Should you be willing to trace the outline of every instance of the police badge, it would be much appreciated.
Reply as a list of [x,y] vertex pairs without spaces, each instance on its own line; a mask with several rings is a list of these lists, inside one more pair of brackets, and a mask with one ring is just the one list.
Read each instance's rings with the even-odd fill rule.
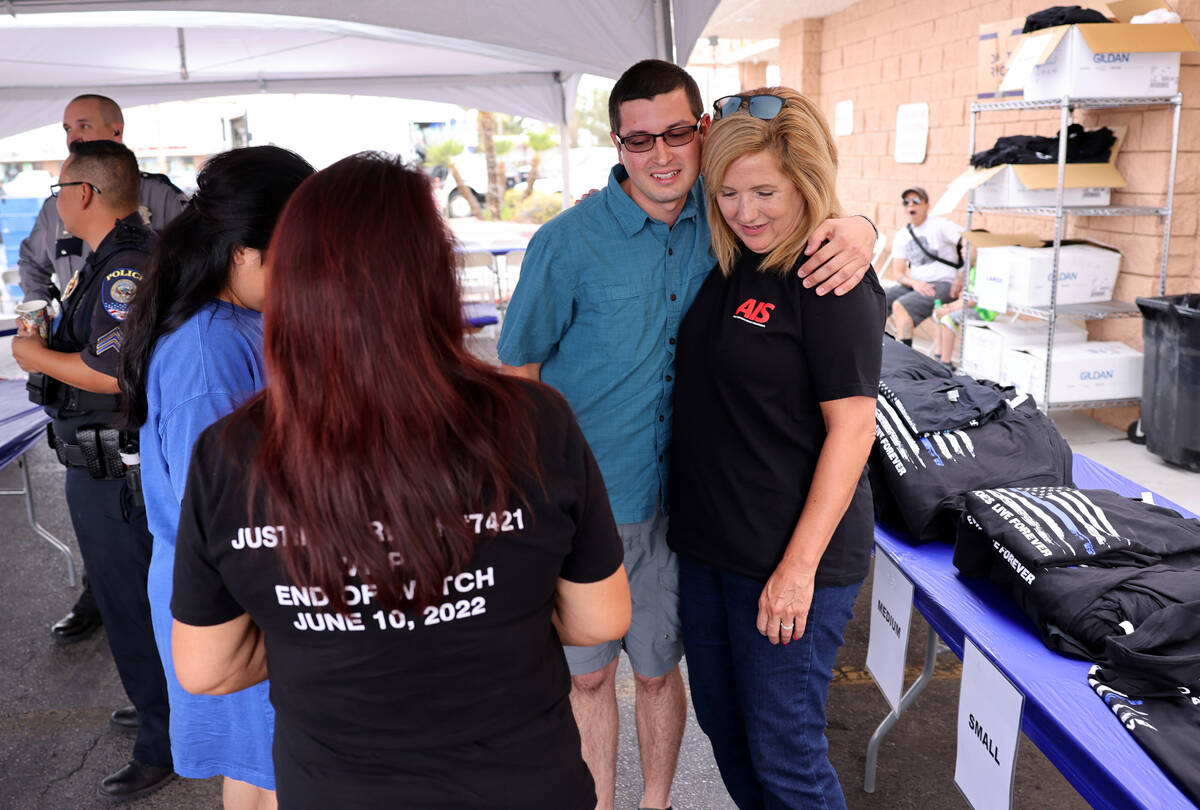
[[62,294],[61,298],[64,302],[70,297],[77,287],[81,274],[81,270],[76,270],[70,279]]

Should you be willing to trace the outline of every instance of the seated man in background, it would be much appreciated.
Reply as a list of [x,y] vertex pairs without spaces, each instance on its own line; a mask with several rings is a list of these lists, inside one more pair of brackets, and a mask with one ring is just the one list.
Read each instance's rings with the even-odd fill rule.
[[907,226],[896,233],[890,259],[892,275],[899,283],[887,290],[887,305],[895,326],[895,337],[911,347],[913,329],[931,315],[937,300],[946,303],[957,298],[962,288],[961,271],[964,265],[959,248],[962,228],[945,218],[928,216],[929,200],[927,192],[922,187],[911,187],[902,192],[902,200],[909,219]]

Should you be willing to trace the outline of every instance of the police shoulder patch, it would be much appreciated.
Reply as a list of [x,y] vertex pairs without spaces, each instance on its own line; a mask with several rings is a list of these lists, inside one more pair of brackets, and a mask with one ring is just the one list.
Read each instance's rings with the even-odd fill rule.
[[133,299],[142,276],[140,271],[130,268],[118,268],[109,272],[102,283],[101,296],[102,304],[109,315],[119,321],[123,321],[127,316],[129,307]]

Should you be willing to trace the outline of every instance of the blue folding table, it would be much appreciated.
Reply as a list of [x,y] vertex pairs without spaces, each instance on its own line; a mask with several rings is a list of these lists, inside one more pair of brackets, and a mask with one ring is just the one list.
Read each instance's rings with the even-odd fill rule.
[[[931,627],[924,671],[901,701],[901,712],[909,706],[932,677],[939,637],[961,659],[966,636],[1025,694],[1022,730],[1094,808],[1165,810],[1195,809],[1194,805],[1149,757],[1087,683],[1089,663],[1064,656],[1044,646],[1032,621],[1001,588],[983,580],[960,577],[952,562],[953,548],[947,543],[912,544],[903,533],[877,523],[875,537],[878,545],[914,585],[914,605]],[[1080,489],[1108,489],[1126,496],[1141,497],[1146,489],[1078,453],[1074,455],[1074,482]],[[879,743],[898,718],[893,712],[884,721],[869,744],[864,789],[872,792]],[[1191,512],[1156,495],[1153,502],[1193,517]]]
[[23,379],[0,379],[0,470],[15,461],[21,469],[24,488],[16,490],[0,490],[0,495],[24,496],[27,518],[34,533],[49,543],[65,556],[67,564],[69,582],[73,586],[76,581],[74,558],[69,547],[39,524],[36,518],[31,479],[25,454],[40,441],[44,441],[45,427],[49,420],[42,409],[29,401]]

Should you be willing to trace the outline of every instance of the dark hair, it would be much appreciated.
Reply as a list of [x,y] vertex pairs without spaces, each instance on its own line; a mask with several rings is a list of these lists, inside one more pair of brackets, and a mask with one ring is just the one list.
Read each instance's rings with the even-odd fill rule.
[[266,252],[276,222],[288,198],[314,169],[296,153],[274,146],[259,146],[226,151],[209,159],[197,177],[198,189],[183,211],[166,226],[153,252],[125,322],[119,373],[124,403],[123,414],[126,427],[135,429],[145,422],[147,414],[146,380],[152,352],[159,339],[180,327],[207,302],[217,298],[228,282],[229,270],[235,248],[247,247]]
[[[303,541],[282,546],[283,565],[294,583],[321,587],[336,609],[346,610],[344,588],[351,565],[363,581],[375,586],[382,606],[425,605],[441,597],[444,578],[465,567],[480,540],[465,514],[508,509],[516,470],[532,472],[533,416],[528,383],[505,375],[470,354],[463,340],[463,320],[452,237],[436,209],[428,177],[385,154],[363,153],[343,159],[308,179],[289,200],[273,236],[264,319],[265,390],[236,412],[229,431],[247,423],[260,429],[250,467],[250,498],[260,497],[272,520],[303,533]],[[416,582],[411,598],[404,593],[408,582]]]
[[69,146],[71,157],[65,171],[72,179],[86,181],[101,191],[98,199],[105,208],[124,213],[137,208],[140,185],[140,172],[135,155],[125,146],[118,142],[106,140],[76,141]]
[[656,59],[647,59],[637,63],[625,71],[615,84],[609,96],[609,115],[611,132],[620,134],[620,105],[626,101],[652,98],[665,93],[669,93],[681,87],[685,88],[690,110],[698,121],[704,113],[703,103],[697,83],[684,69],[672,63]]
[[92,101],[98,104],[104,123],[108,125],[123,125],[123,115],[120,106],[111,98],[97,94],[81,94],[72,99],[68,105],[81,101]]

